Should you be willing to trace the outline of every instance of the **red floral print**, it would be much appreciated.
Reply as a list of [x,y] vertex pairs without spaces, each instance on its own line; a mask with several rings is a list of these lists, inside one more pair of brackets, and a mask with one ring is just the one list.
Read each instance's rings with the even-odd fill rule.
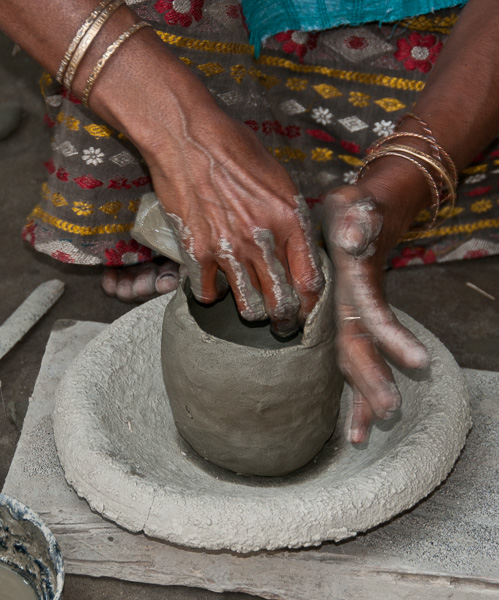
[[424,73],[428,73],[431,69],[437,58],[443,46],[442,42],[434,35],[422,35],[417,32],[413,32],[406,38],[399,39],[397,42],[398,48],[394,55],[396,59],[404,63],[404,67],[408,70],[413,70],[417,69]]
[[402,249],[400,255],[392,259],[392,267],[397,268],[404,267],[410,264],[431,264],[436,262],[436,256],[434,250],[427,250],[423,247],[407,247]]
[[477,249],[479,250],[474,250],[470,251],[465,254],[464,253],[463,259],[470,259],[481,258],[489,255],[489,254],[486,250],[482,249]]
[[90,175],[87,175],[72,179],[83,189],[93,189],[102,185],[103,185],[103,182],[98,180],[94,178]]
[[254,131],[258,131],[259,129],[259,125],[257,121],[253,120],[249,120],[245,121],[245,123],[248,127]]
[[193,20],[200,21],[202,17],[202,12],[204,0],[158,0],[154,6],[157,11],[164,14],[164,18],[167,24],[172,25],[179,25],[183,27],[189,27],[192,23]]
[[468,192],[467,191],[467,196],[473,197],[476,196],[485,195],[492,190],[492,186],[490,185],[488,186],[483,186],[473,189]]
[[148,176],[142,176],[132,181],[132,184],[136,187],[141,187],[151,182],[151,178]]
[[111,179],[109,183],[108,188],[120,190],[121,189],[131,189],[131,185],[128,183],[128,179],[123,177],[118,177],[114,179]]
[[50,128],[54,127],[56,122],[52,119],[50,118],[48,114],[45,114],[44,117],[44,121],[49,128]]
[[334,138],[328,133],[322,130],[318,129],[307,129],[306,132],[307,133],[313,137],[325,141],[330,141],[330,142],[334,141]]
[[23,240],[30,244],[30,245],[34,247],[36,240],[36,236],[35,232],[37,227],[34,221],[30,220],[22,230],[22,236]]
[[340,143],[343,148],[349,152],[356,154],[360,153],[360,147],[358,144],[344,140],[341,140]]
[[105,253],[107,260],[106,266],[123,266],[147,261],[152,259],[152,251],[148,248],[139,244],[137,241],[133,240],[127,242],[123,240],[119,240],[114,248],[105,249]]
[[51,257],[61,262],[66,263],[74,263],[75,261],[73,257],[69,254],[59,250],[57,250],[51,254]]
[[345,39],[344,43],[347,48],[355,50],[360,50],[366,48],[368,44],[367,40],[363,37],[355,35],[353,35]]
[[276,40],[282,43],[282,47],[283,51],[289,54],[295,54],[300,60],[301,63],[304,57],[308,51],[314,49],[317,45],[318,33],[311,33],[299,31],[287,31],[275,35]]
[[60,180],[65,182],[68,181],[69,177],[69,175],[67,171],[66,171],[64,167],[60,167],[57,171],[56,173],[56,177]]
[[264,134],[269,135],[275,132],[280,135],[284,135],[284,129],[282,125],[281,125],[279,121],[273,121],[267,120],[262,123],[262,130]]
[[43,163],[44,167],[45,167],[49,174],[53,174],[55,172],[56,168],[52,159],[48,161]]
[[284,133],[286,137],[290,138],[291,139],[297,137],[301,135],[300,127],[295,125],[288,125],[285,129]]

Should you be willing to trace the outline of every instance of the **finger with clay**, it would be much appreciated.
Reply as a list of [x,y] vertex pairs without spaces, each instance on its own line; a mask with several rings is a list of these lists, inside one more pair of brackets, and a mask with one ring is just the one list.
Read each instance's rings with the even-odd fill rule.
[[411,332],[401,325],[385,300],[382,288],[384,266],[388,252],[397,240],[397,233],[404,223],[391,213],[388,218],[381,204],[362,185],[337,189],[326,198],[323,228],[331,258],[335,266],[336,308],[338,323],[336,338],[339,365],[353,390],[353,402],[350,420],[349,439],[355,443],[366,442],[372,421],[389,419],[400,405],[401,399],[392,374],[384,355],[389,357],[402,367],[421,368],[428,364],[428,356],[424,346]]

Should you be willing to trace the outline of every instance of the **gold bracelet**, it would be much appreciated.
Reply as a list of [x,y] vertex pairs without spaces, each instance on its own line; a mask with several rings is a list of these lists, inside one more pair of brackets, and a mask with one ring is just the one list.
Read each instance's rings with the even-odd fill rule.
[[87,108],[89,108],[88,102],[90,94],[96,79],[102,70],[107,61],[124,42],[137,31],[147,26],[152,26],[144,20],[135,24],[128,30],[121,34],[106,50],[96,64],[87,81],[81,99],[83,105]]
[[424,152],[408,146],[396,144],[389,144],[386,148],[404,153],[419,159],[434,169],[444,180],[448,194],[455,196],[456,192],[457,182],[452,178],[443,164]]
[[118,8],[125,3],[125,0],[113,0],[110,4],[105,7],[97,18],[93,23],[78,45],[71,59],[64,76],[64,86],[70,91],[73,80],[79,65],[85,54],[88,48],[100,31],[103,25]]
[[102,11],[112,0],[102,0],[99,4],[77,31],[77,32],[70,44],[61,62],[56,75],[56,80],[58,83],[62,84],[67,67],[75,51],[81,40],[90,27]]
[[434,150],[436,154],[433,158],[442,164],[442,158],[445,159],[446,164],[455,183],[457,186],[458,174],[454,162],[450,156],[432,137],[410,132],[396,132],[375,142],[368,150],[368,152],[374,151],[394,140],[407,137],[419,139],[427,142]]
[[354,184],[358,183],[367,170],[370,164],[375,161],[386,156],[394,156],[402,158],[414,164],[423,174],[431,189],[432,195],[434,199],[434,204],[431,205],[435,210],[433,225],[440,209],[441,199],[439,189],[433,177],[427,168],[414,158],[395,149],[383,148],[369,154],[364,160],[363,164],[357,174]]

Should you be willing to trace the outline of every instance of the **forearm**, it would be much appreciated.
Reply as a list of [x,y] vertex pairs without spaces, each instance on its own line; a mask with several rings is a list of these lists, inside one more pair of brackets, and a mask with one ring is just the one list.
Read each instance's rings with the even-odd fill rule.
[[[181,136],[184,128],[185,114],[203,108],[209,111],[217,110],[216,105],[208,91],[181,61],[172,54],[151,28],[145,28],[132,35],[110,59],[101,72],[93,88],[90,100],[91,109],[109,124],[125,134],[142,150],[146,150],[155,134]],[[33,5],[19,0],[0,0],[0,28],[34,58],[51,74],[55,75],[66,51],[77,30],[97,5],[97,0],[40,0],[37,4],[36,19],[33,10]],[[98,60],[112,42],[139,20],[133,11],[123,4],[106,22],[86,52],[74,78],[72,92],[80,98],[88,77]]]

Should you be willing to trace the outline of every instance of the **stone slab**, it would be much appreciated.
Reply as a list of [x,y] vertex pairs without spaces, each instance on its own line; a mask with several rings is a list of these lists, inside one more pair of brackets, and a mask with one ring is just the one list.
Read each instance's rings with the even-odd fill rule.
[[38,512],[55,534],[61,546],[68,573],[160,584],[199,587],[219,592],[236,591],[281,600],[316,600],[371,597],[375,600],[419,599],[426,596],[436,600],[470,600],[478,598],[499,598],[499,372],[464,370],[471,394],[474,426],[462,455],[449,478],[432,495],[408,512],[389,523],[350,541],[324,544],[320,548],[295,551],[262,552],[246,555],[223,551],[209,552],[182,548],[137,534],[131,534],[92,512],[66,483],[56,452],[51,419],[55,386],[74,357],[106,325],[90,322],[65,321],[58,323],[50,338],[13,462],[2,492],[17,498]]

